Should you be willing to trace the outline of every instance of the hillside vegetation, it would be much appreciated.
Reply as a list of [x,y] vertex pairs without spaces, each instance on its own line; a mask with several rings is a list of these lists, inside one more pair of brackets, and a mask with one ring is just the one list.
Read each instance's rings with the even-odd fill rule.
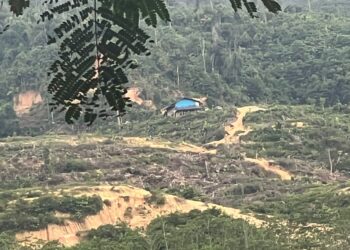
[[[122,119],[98,120],[89,128],[82,124],[66,125],[61,114],[50,113],[48,105],[46,66],[56,58],[57,45],[46,45],[46,36],[54,27],[53,23],[35,24],[43,7],[34,3],[23,16],[16,18],[8,16],[6,11],[0,13],[0,25],[11,22],[10,29],[0,36],[0,250],[105,250],[118,249],[133,250],[150,249],[154,250],[303,249],[350,249],[349,231],[350,205],[350,52],[349,5],[344,0],[330,1],[282,1],[284,12],[277,15],[262,12],[259,19],[251,19],[243,13],[235,14],[227,1],[199,1],[196,10],[196,1],[184,0],[178,2],[168,0],[172,18],[171,25],[159,24],[157,28],[148,30],[155,40],[151,56],[135,58],[141,66],[130,73],[130,85],[147,105],[133,105]],[[206,109],[176,117],[161,116],[160,109],[182,97],[207,98]],[[36,105],[27,114],[16,114],[14,107],[19,94],[27,92],[40,94],[44,101]]]
[[[348,171],[342,169],[334,162],[334,172],[330,174],[329,165],[321,158],[301,157],[301,154],[292,159],[286,155],[276,155],[264,153],[268,140],[255,140],[256,134],[266,139],[272,136],[265,131],[283,129],[286,134],[309,129],[318,121],[321,114],[333,113],[329,118],[342,117],[344,111],[327,109],[320,114],[313,106],[278,106],[248,114],[243,120],[246,126],[251,126],[252,131],[241,139],[241,144],[226,144],[218,145],[214,153],[212,149],[199,151],[191,142],[199,142],[189,134],[181,139],[188,142],[184,145],[175,134],[168,134],[169,142],[157,138],[117,137],[104,135],[84,134],[74,137],[61,135],[49,135],[32,138],[24,137],[14,137],[2,141],[2,170],[1,195],[4,205],[0,217],[0,222],[4,224],[2,234],[44,228],[50,223],[63,224],[62,219],[55,217],[55,211],[70,213],[65,219],[82,220],[88,215],[101,211],[101,198],[71,198],[72,194],[61,191],[62,198],[54,199],[52,195],[37,190],[37,186],[45,186],[52,190],[62,190],[63,185],[77,185],[82,182],[94,185],[107,181],[116,184],[128,184],[159,191],[152,191],[154,195],[148,201],[161,207],[164,203],[161,193],[171,193],[186,198],[241,208],[246,213],[252,213],[269,224],[263,229],[256,229],[243,225],[243,236],[236,235],[242,240],[238,244],[263,244],[261,249],[301,249],[312,246],[317,249],[326,244],[337,241],[333,248],[349,246],[345,237],[348,224],[343,222],[349,215],[348,203],[349,195]],[[162,249],[161,244],[170,244],[174,250],[186,245],[197,244],[195,234],[186,238],[177,245],[177,237],[188,235],[186,227],[192,228],[197,222],[193,221],[185,226],[178,228],[172,239],[172,229],[167,233],[169,241],[157,238],[158,249]],[[265,157],[278,163],[284,170],[294,175],[293,179],[286,181],[267,169],[261,168],[260,164],[247,158],[253,151],[259,157]],[[127,237],[120,243],[117,234],[113,233],[118,227],[108,227],[108,234],[114,240],[106,240],[106,245],[132,244]],[[221,249],[232,240],[213,236],[209,233],[208,239],[213,238],[211,249]],[[95,250],[101,239],[96,236],[92,239],[87,238],[76,248],[89,246]],[[213,222],[214,228],[222,228],[221,223],[234,228],[241,224],[226,217],[227,222]],[[187,115],[179,119],[198,119],[195,121],[206,121],[205,113]],[[152,246],[152,237],[157,237],[147,233],[147,237],[138,238],[146,248]],[[288,143],[281,145],[278,150],[282,152],[288,149]],[[290,242],[290,235],[295,235],[299,240]],[[208,242],[203,245],[198,245],[199,249],[206,249]],[[280,121],[281,111],[285,111],[285,117]],[[102,198],[106,207],[112,203]],[[129,216],[126,207],[121,214]],[[279,234],[279,241],[274,240],[274,234]],[[139,234],[128,229],[135,237]],[[92,196],[95,191],[84,192]],[[93,211],[89,202],[95,203]],[[284,139],[275,139],[276,144]],[[25,201],[34,196],[34,201]],[[53,244],[46,249],[55,249]],[[326,135],[321,138],[327,140]],[[262,242],[259,237],[265,238]]]

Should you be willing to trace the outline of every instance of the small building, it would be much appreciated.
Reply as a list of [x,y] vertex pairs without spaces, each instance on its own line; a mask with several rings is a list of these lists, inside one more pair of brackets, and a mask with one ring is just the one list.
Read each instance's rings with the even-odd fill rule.
[[182,98],[176,102],[162,109],[162,112],[164,116],[173,116],[182,115],[187,112],[190,112],[202,110],[204,109],[204,105],[202,101],[196,99],[188,98]]

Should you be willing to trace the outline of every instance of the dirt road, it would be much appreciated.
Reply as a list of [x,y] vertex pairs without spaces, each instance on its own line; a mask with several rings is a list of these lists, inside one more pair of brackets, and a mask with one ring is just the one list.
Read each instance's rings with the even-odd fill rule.
[[[260,111],[266,109],[256,106],[246,106],[237,109],[237,113],[235,121],[225,127],[225,136],[222,140],[209,143],[209,145],[213,145],[217,146],[221,144],[240,144],[240,137],[245,135],[252,131],[252,129],[245,126],[243,121],[245,116],[249,113]],[[260,158],[255,159],[249,158],[245,158],[246,161],[254,163],[264,170],[275,173],[277,175],[283,180],[291,180],[294,176],[286,170],[284,170],[280,165],[274,164],[270,161],[266,159]]]

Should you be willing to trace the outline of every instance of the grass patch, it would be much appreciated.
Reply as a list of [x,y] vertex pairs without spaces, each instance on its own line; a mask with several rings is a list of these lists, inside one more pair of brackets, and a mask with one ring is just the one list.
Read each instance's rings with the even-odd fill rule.
[[63,221],[55,216],[55,212],[67,213],[71,214],[70,219],[78,221],[82,221],[86,216],[98,213],[103,207],[102,199],[98,196],[85,196],[77,197],[67,196],[59,197],[47,195],[36,199],[32,201],[21,199],[11,203],[7,203],[4,212],[0,214],[0,232],[10,231],[14,232],[26,230],[36,230],[41,229],[50,224],[61,224]]
[[151,192],[150,190],[151,196],[149,196],[145,197],[146,202],[149,204],[158,205],[156,206],[161,206],[165,205],[166,201],[165,195],[160,192],[161,191],[155,190],[157,191],[152,190]]

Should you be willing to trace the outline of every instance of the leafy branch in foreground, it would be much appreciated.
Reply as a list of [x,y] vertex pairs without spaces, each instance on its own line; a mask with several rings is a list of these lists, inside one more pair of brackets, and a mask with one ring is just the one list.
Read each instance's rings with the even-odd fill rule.
[[[251,17],[257,17],[256,14],[258,12],[257,7],[255,3],[247,0],[230,0],[232,7],[236,12],[240,9],[242,9],[243,5]],[[274,0],[261,0],[265,7],[271,12],[276,14],[279,11],[281,11],[281,6]]]
[[58,42],[60,46],[59,59],[54,62],[50,68],[49,75],[52,79],[47,89],[53,96],[52,106],[66,112],[65,118],[67,123],[72,123],[83,115],[84,121],[91,124],[97,117],[106,118],[117,113],[121,114],[125,112],[125,108],[128,103],[128,99],[124,97],[126,91],[122,84],[129,82],[125,72],[138,66],[131,58],[132,54],[143,55],[150,54],[147,44],[151,42],[150,37],[139,26],[139,19],[143,18],[148,26],[156,26],[158,17],[165,21],[170,21],[169,14],[163,0],[137,1],[139,0],[117,1],[95,0],[91,3],[87,0],[73,0],[73,2],[67,1],[62,4],[52,7],[41,15],[42,21],[50,20],[59,14],[69,14],[67,18],[54,29],[54,36],[49,36],[49,43]]
[[9,27],[9,25],[7,25],[1,30],[0,31],[0,35],[4,33]]

